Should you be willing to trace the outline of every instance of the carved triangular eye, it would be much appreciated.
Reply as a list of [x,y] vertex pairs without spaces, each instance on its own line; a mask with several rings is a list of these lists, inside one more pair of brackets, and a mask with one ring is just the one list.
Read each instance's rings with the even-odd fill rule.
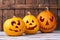
[[40,17],[40,21],[43,22],[44,21],[44,17],[43,19],[41,15]]
[[12,26],[13,25],[17,23],[14,21],[11,22]]
[[50,17],[50,21],[53,22],[53,15],[51,19]]

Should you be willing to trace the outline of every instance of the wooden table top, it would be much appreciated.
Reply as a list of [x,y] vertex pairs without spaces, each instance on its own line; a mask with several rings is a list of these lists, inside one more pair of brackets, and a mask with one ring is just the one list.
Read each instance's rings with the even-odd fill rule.
[[4,32],[0,32],[0,40],[50,40],[48,39],[53,40],[60,40],[60,31],[55,31],[52,33],[41,33],[39,32],[33,35],[29,35],[17,36],[13,37],[11,36],[7,36]]

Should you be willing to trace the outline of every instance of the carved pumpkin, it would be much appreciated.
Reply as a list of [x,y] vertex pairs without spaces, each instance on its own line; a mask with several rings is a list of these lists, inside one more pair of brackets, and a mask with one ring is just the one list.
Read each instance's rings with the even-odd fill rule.
[[5,33],[10,36],[17,36],[22,35],[25,30],[25,24],[22,19],[17,17],[13,17],[13,18],[8,19],[5,21],[3,26],[4,30]]
[[53,13],[48,10],[44,10],[46,11],[43,11],[40,13],[39,14],[37,17],[38,20],[40,24],[40,28],[41,32],[53,32],[53,31],[56,27],[56,19]]
[[39,29],[39,24],[36,18],[32,15],[31,14],[30,12],[27,12],[28,16],[27,14],[23,19],[26,25],[26,32],[24,33],[29,34],[33,34],[37,33],[37,32]]

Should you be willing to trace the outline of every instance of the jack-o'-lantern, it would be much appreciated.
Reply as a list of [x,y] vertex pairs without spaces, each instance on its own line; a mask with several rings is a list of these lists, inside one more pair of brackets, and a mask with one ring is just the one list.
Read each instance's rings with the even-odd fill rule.
[[10,36],[16,36],[23,35],[23,34],[25,30],[25,24],[21,18],[17,17],[12,17],[14,18],[7,19],[4,23],[3,28],[5,33]]
[[28,34],[33,34],[37,33],[37,32],[39,29],[39,24],[35,16],[34,16],[29,12],[27,12],[28,16],[27,14],[23,19],[26,25],[26,29],[25,33]]
[[37,17],[38,21],[39,21],[40,27],[41,32],[47,33],[48,32],[53,32],[53,31],[56,27],[56,18],[54,14],[50,11],[48,10],[44,10],[46,11],[43,11],[40,13],[39,14]]

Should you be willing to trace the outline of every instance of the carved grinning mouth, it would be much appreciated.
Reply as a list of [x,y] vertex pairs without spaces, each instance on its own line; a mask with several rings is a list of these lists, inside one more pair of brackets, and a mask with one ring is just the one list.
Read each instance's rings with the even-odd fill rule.
[[[13,30],[10,28],[8,29],[11,31],[18,32],[18,30]],[[21,31],[20,29],[19,31]]]
[[32,30],[36,27],[38,26],[36,24],[35,26],[27,28],[28,30]]
[[46,30],[50,30],[55,27],[53,26],[49,28],[41,27],[39,28]]

